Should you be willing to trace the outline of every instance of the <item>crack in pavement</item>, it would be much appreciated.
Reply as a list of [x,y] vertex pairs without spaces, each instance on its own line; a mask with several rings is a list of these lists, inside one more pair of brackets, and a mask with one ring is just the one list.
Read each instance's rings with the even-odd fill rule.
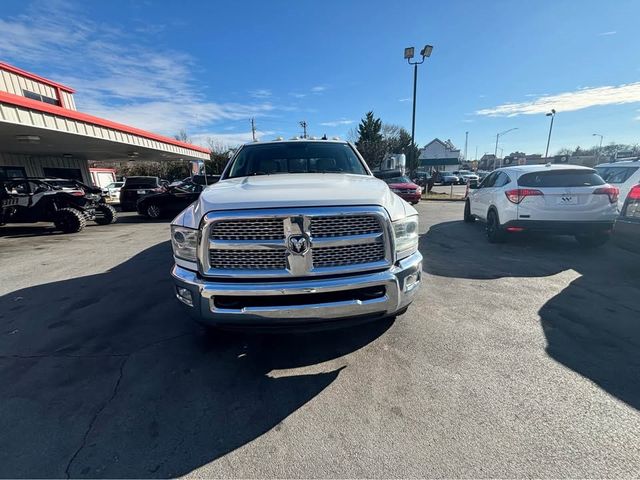
[[[143,346],[142,347],[127,354],[103,356],[101,357],[124,357],[120,364],[118,377],[115,383],[110,396],[104,403],[95,413],[91,419],[83,436],[81,443],[67,463],[65,470],[65,475],[68,480],[72,477],[70,472],[72,465],[80,453],[85,447],[89,437],[97,420],[105,409],[110,405],[117,395],[121,383],[124,375],[124,368],[133,355],[139,353],[144,350],[158,345],[167,342],[183,337],[193,335],[193,332],[187,332],[167,338],[159,340]],[[84,358],[80,356],[76,358]]]

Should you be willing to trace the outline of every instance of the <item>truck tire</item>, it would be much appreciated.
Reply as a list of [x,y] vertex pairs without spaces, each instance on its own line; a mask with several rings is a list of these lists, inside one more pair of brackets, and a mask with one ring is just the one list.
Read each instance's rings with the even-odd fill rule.
[[117,214],[115,209],[111,206],[106,204],[101,204],[96,207],[96,213],[98,213],[94,221],[99,225],[107,225],[116,222],[117,218]]
[[86,218],[82,211],[71,208],[64,208],[57,211],[54,223],[57,229],[61,230],[65,233],[75,233],[81,231],[86,225]]

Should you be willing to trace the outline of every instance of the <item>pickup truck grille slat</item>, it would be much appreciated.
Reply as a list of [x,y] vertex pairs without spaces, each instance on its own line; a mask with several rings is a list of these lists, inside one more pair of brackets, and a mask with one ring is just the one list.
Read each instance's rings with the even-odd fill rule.
[[368,215],[350,216],[329,216],[315,217],[311,219],[311,236],[321,238],[333,237],[350,236],[372,233],[378,233],[382,231],[382,228],[376,217]]
[[220,221],[214,224],[211,230],[211,238],[215,240],[273,240],[284,239],[284,225],[282,219],[274,218],[267,218],[263,219],[231,220]]
[[264,270],[284,270],[286,267],[286,250],[284,249],[266,250],[236,250],[210,249],[210,263],[211,267],[217,269],[240,270],[249,270],[253,269]]
[[316,268],[327,267],[331,267],[361,264],[383,261],[385,257],[384,245],[381,243],[371,243],[373,244],[353,245],[349,245],[332,247],[314,248],[312,252],[313,264]]

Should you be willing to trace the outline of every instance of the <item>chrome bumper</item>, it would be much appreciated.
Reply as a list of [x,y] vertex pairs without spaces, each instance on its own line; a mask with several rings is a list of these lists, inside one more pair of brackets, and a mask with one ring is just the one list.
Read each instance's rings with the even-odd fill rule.
[[[318,322],[368,316],[390,316],[412,303],[420,284],[422,271],[422,255],[418,252],[398,262],[387,271],[327,279],[309,279],[274,282],[257,281],[251,282],[215,281],[204,279],[194,272],[175,265],[172,270],[176,296],[195,319],[202,323],[214,325],[282,325]],[[367,300],[352,300],[330,301],[322,303],[301,303],[298,296],[295,302],[288,302],[287,296],[293,295],[297,296],[340,292],[376,286],[385,287],[383,296]],[[282,297],[282,302],[276,306],[254,306],[235,309],[216,307],[214,300],[216,296],[263,296]]]

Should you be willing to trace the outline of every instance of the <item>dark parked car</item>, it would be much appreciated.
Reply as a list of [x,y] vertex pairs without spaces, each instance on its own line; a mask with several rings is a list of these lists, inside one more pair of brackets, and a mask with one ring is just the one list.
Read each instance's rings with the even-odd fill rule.
[[626,199],[620,215],[615,224],[613,238],[616,244],[628,250],[640,253],[640,183],[631,188]]
[[140,214],[150,218],[158,218],[176,215],[197,199],[205,186],[194,183],[189,180],[173,186],[168,187],[164,192],[147,195],[139,199],[137,203],[137,210]]
[[136,209],[137,201],[144,196],[155,193],[159,193],[165,191],[165,187],[162,182],[158,177],[148,176],[134,176],[125,178],[125,182],[120,191],[120,206],[123,211],[132,211]]

